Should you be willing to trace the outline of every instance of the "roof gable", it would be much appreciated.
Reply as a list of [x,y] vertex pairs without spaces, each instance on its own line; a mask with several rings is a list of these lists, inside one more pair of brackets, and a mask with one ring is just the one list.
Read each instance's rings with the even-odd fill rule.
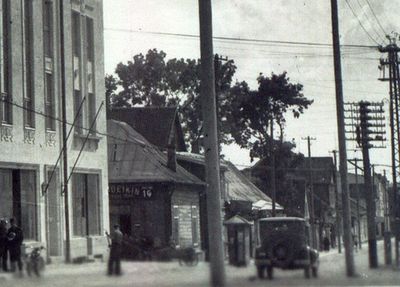
[[227,167],[227,171],[225,173],[225,179],[227,186],[228,199],[233,200],[240,200],[249,201],[254,203],[258,201],[263,200],[269,202],[273,200],[265,194],[258,188],[240,171],[229,161],[224,161],[224,163]]
[[108,138],[108,155],[109,177],[110,182],[163,182],[187,184],[202,185],[205,183],[179,166],[177,166],[176,173],[167,167],[167,157],[160,151],[149,143],[145,138],[126,123],[108,119],[107,124],[108,132],[110,135]]
[[179,151],[186,151],[186,148],[183,136],[182,128],[177,113],[176,107],[152,107],[141,107],[115,108],[111,109],[108,114],[108,118],[128,123],[132,128],[138,132],[151,143],[161,149],[166,150],[171,139],[175,138],[176,144],[176,149]]

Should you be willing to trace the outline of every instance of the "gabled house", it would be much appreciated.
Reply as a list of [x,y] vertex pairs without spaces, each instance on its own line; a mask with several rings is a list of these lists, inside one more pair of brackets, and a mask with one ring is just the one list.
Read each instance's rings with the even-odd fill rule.
[[169,147],[173,146],[178,151],[187,151],[183,134],[182,127],[179,120],[176,107],[151,107],[140,107],[118,108],[114,108],[109,111],[107,117],[115,120],[125,122],[144,137],[147,141],[156,146],[162,151],[166,151]]
[[140,238],[146,238],[153,243],[153,248],[160,248],[168,246],[173,242],[177,247],[197,247],[201,245],[200,231],[199,194],[204,188],[205,183],[176,164],[169,164],[167,156],[151,144],[139,133],[126,123],[113,120],[107,120],[109,135],[108,140],[110,220],[112,224],[119,223],[124,234],[129,237]]

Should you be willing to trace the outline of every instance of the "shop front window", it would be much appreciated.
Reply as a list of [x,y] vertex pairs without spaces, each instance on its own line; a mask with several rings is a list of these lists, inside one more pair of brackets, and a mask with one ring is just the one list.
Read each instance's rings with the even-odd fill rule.
[[73,212],[73,236],[79,236],[100,235],[100,199],[98,181],[100,177],[96,174],[74,173],[72,178]]
[[22,229],[26,240],[37,240],[37,214],[36,191],[36,172],[32,170],[6,169],[0,169],[0,218],[4,218],[8,219],[12,217],[16,218],[18,224]]

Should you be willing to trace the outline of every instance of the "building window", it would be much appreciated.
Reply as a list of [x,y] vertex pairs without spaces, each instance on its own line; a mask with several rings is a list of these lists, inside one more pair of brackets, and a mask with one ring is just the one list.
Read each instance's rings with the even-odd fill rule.
[[0,218],[8,218],[15,217],[19,225],[22,229],[24,233],[24,238],[28,240],[37,240],[37,214],[36,191],[36,172],[31,170],[9,169],[0,169]]
[[54,82],[53,77],[54,63],[53,59],[54,55],[53,40],[53,1],[49,0],[44,0],[42,9],[43,9],[43,46],[45,73],[44,80],[45,94],[44,92],[45,114],[45,126],[46,130],[55,131],[56,127],[55,122],[55,103]]
[[26,127],[35,128],[34,97],[33,72],[33,64],[34,60],[33,55],[33,29],[32,6],[32,0],[25,0],[24,3],[24,10],[23,8],[24,20],[23,32],[24,38],[24,76],[25,80],[24,99],[24,121]]
[[81,63],[81,33],[80,14],[73,11],[71,21],[72,29],[72,38],[73,60],[73,87],[74,93],[73,97],[74,101],[74,115],[77,119],[75,128],[75,132],[79,134],[83,132],[84,123],[83,122],[83,113],[84,109],[83,108],[79,110],[82,101],[81,80],[81,71],[80,67]]
[[90,17],[86,17],[86,42],[85,40],[86,46],[86,78],[87,88],[88,122],[89,127],[92,127],[90,131],[91,134],[95,134],[96,128],[95,118],[96,112],[96,97],[94,91],[95,90],[94,83],[94,32],[93,21]]
[[83,131],[83,121],[82,108],[79,112],[79,108],[81,105],[82,99],[80,90],[74,90],[74,115],[76,116],[75,131],[79,134],[81,134]]
[[45,75],[45,116],[46,116],[45,120],[45,124],[46,130],[50,130],[54,131],[55,129],[55,116],[54,99],[53,78],[52,74],[46,72]]
[[12,106],[11,102],[12,98],[9,92],[10,74],[10,33],[10,0],[1,0],[0,3],[1,7],[0,20],[1,27],[0,28],[0,90],[1,94],[0,115],[1,124],[12,124]]
[[74,173],[72,178],[73,210],[73,236],[79,236],[100,235],[101,231],[100,222],[100,199],[99,182],[98,184],[99,176],[96,174],[92,174]]
[[81,43],[80,18],[80,14],[74,11],[72,13],[72,24],[71,22],[72,28],[72,40],[73,56],[76,57],[80,57],[81,53]]
[[90,62],[94,62],[94,34],[93,19],[86,17],[86,45],[87,61]]
[[198,209],[196,205],[192,205],[191,207],[191,211],[192,229],[192,242],[193,246],[197,246],[199,245],[198,226]]
[[53,2],[48,0],[44,0],[43,7],[43,35],[44,53],[45,57],[49,58],[53,58]]

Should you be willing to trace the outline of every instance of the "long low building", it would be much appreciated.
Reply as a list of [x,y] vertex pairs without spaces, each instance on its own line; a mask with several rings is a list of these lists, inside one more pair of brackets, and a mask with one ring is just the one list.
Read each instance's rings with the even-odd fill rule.
[[111,136],[108,141],[110,219],[112,224],[119,223],[123,233],[134,243],[135,239],[144,238],[151,242],[153,248],[157,249],[174,244],[177,248],[192,247],[197,247],[201,245],[200,230],[199,193],[203,191],[205,184],[196,177],[177,165],[173,158],[169,158],[152,145],[141,135],[126,123],[113,120],[108,120],[108,129]]

